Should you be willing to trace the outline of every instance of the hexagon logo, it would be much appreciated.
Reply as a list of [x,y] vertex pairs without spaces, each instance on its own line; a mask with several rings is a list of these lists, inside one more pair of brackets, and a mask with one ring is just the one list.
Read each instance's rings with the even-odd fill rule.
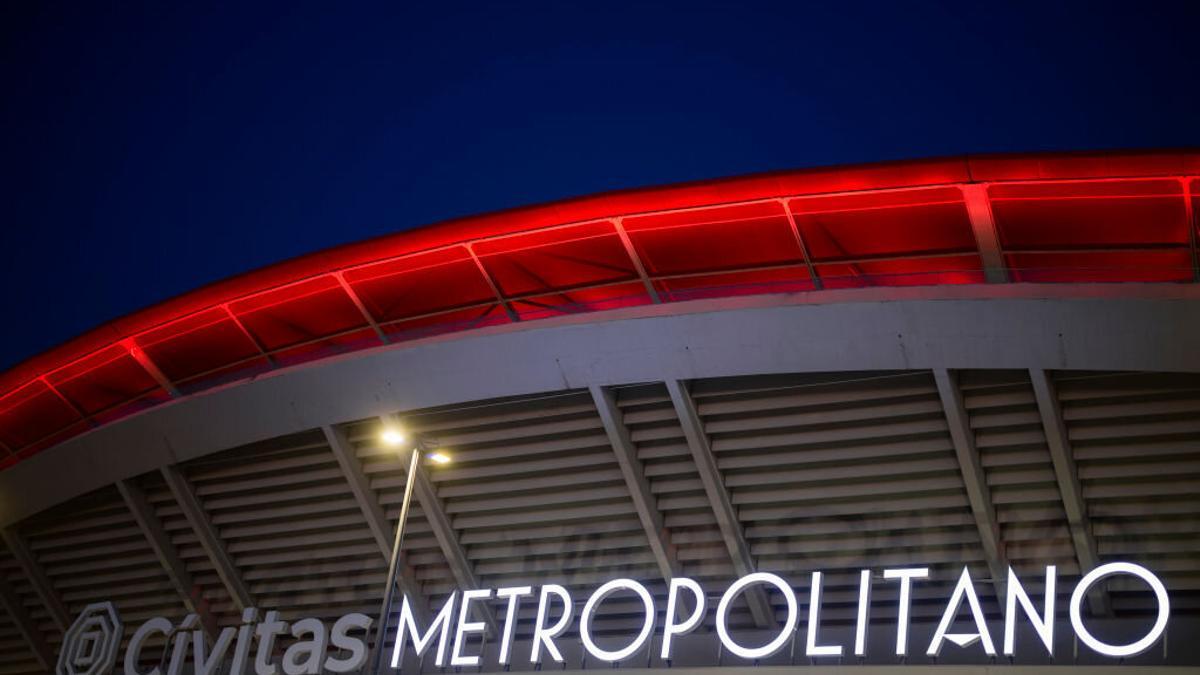
[[111,602],[102,602],[88,605],[66,632],[60,650],[56,668],[56,675],[104,675],[110,672],[116,660],[122,637],[122,625],[119,615]]

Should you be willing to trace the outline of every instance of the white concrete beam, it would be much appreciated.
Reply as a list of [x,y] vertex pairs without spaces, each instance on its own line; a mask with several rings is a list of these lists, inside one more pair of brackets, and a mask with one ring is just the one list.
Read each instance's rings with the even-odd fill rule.
[[[1056,389],[1047,372],[1042,369],[1031,369],[1029,373],[1066,516],[1072,540],[1081,570],[1085,573],[1099,565],[1098,550],[1092,532],[1074,458]],[[1108,592],[1099,586],[1088,598],[1092,614],[1100,616],[1110,616],[1112,612]]]
[[3,537],[8,548],[16,560],[37,594],[42,601],[55,625],[60,631],[65,632],[71,621],[66,607],[41,568],[35,557],[29,549],[24,539],[15,528],[5,528],[3,532]]
[[[668,379],[665,383],[703,485],[731,559],[735,573],[740,577],[756,571],[756,566],[717,464],[712,448],[695,404],[684,382]],[[760,586],[752,586],[745,593],[754,621],[760,627],[774,625],[774,613],[765,593]]]
[[1004,601],[1008,567],[995,511],[965,407],[956,372],[945,369],[934,369],[933,372],[962,476],[973,518],[977,527],[985,557],[998,598]]
[[636,448],[625,425],[613,391],[608,388],[593,385],[589,389],[617,459],[618,464],[659,569],[665,581],[680,575],[682,571],[670,535],[644,472],[643,465],[637,457]]
[[167,485],[217,572],[230,597],[240,611],[253,606],[255,602],[227,551],[216,530],[186,477],[177,465],[171,465],[160,468],[161,473]]

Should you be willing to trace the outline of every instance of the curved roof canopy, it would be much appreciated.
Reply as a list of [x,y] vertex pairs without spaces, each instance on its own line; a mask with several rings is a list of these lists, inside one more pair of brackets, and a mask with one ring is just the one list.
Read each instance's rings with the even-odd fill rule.
[[1198,280],[1196,211],[1200,204],[1200,152],[965,157],[787,172],[605,194],[461,219],[309,255],[209,286],[112,322],[27,361],[0,376],[0,467],[6,467],[79,433],[165,401],[253,375],[350,351],[482,327],[614,308],[712,297],[868,286],[1005,283],[1106,282],[1194,283]]

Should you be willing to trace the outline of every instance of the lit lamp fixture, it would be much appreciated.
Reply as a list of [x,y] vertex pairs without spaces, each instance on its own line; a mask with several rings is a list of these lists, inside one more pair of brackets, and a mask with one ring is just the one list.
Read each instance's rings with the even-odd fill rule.
[[387,578],[387,584],[381,606],[377,631],[371,659],[371,672],[377,674],[381,672],[381,659],[394,592],[404,531],[419,466],[419,461],[422,455],[437,464],[443,465],[451,462],[451,456],[440,449],[429,450],[424,439],[418,438],[412,443],[411,450],[407,450],[408,440],[405,434],[397,428],[388,426],[384,430],[379,437],[386,446],[402,448],[399,452],[402,458],[405,452],[409,451],[409,464],[406,476],[406,481]]

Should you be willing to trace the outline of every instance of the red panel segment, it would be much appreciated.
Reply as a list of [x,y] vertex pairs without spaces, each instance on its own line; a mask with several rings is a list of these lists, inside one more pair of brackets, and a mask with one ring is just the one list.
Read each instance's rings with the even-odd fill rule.
[[611,222],[602,221],[480,242],[474,245],[474,251],[503,294],[509,297],[609,283],[636,278],[637,273]]
[[961,191],[957,188],[935,188],[919,190],[792,199],[789,203],[813,261],[853,260],[872,257],[974,251],[976,245]]
[[802,254],[781,203],[773,202],[718,207],[623,219],[623,224],[643,264],[651,276],[660,276],[761,267],[802,262]]
[[1033,250],[1183,244],[1188,242],[1182,184],[1175,180],[1155,180],[995,185],[988,188],[993,212],[1003,248]]
[[800,292],[813,290],[814,286],[806,266],[790,266],[781,268],[743,271],[719,274],[690,276],[657,280],[654,285],[664,301],[682,301],[706,298],[775,293]]
[[523,321],[579,313],[612,309],[649,304],[652,302],[642,283],[638,282],[580,289],[554,294],[526,298],[512,302],[513,309]]
[[207,372],[251,359],[260,353],[257,347],[222,308],[213,308],[150,331],[136,337],[136,342],[164,374],[169,379],[176,383]]
[[272,351],[340,333],[367,325],[367,321],[335,277],[326,275],[254,296],[230,305],[230,309],[266,350]]
[[16,450],[30,446],[77,423],[82,423],[82,419],[78,412],[56,394],[40,379],[0,399],[0,441],[8,448]]
[[118,345],[113,346],[75,362],[47,377],[48,381],[88,416],[137,399],[159,388],[157,383],[124,348]]
[[345,271],[344,277],[377,322],[381,323],[495,301],[495,295],[464,247],[456,247],[370,265]]
[[293,365],[349,351],[380,345],[379,339],[371,327],[351,332],[340,334],[330,338],[318,340],[283,349],[272,354],[274,360],[278,366]]
[[383,326],[385,332],[392,341],[408,340],[508,323],[509,319],[498,303],[489,306],[465,308],[435,315],[429,315],[409,320],[399,321]]
[[1151,251],[1140,250],[1105,252],[1011,253],[1006,256],[1013,280],[1021,282],[1184,282],[1193,280],[1193,271],[1190,251],[1186,249]]
[[830,289],[875,286],[909,286],[984,283],[981,260],[975,255],[930,258],[868,261],[849,264],[823,264],[816,267],[825,289]]

